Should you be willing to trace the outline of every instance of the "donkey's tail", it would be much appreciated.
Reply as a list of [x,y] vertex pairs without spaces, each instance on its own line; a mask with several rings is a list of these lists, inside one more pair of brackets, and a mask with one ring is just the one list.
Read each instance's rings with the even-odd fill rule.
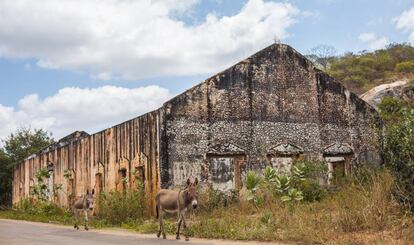
[[157,204],[156,207],[156,218],[159,219],[159,208]]

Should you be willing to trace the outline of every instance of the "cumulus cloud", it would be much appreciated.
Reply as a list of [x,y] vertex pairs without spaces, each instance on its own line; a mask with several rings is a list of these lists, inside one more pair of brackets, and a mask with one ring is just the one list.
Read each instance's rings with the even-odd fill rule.
[[179,18],[191,12],[199,0],[144,0],[136,1],[114,0],[44,0],[40,2],[28,0],[5,0],[0,2],[0,57],[16,58],[34,58],[38,60],[37,65],[45,68],[56,69],[82,70],[90,73],[94,78],[106,80],[113,78],[130,79],[139,79],[157,76],[172,75],[189,75],[214,72],[221,70],[249,54],[272,43],[275,38],[282,40],[288,36],[288,28],[294,24],[301,11],[290,3],[259,0],[248,0],[239,12],[230,16],[219,16],[213,13],[208,14],[201,22],[194,24],[185,23]]
[[20,99],[16,107],[7,107],[0,104],[0,139],[4,139],[8,134],[14,131],[21,126],[30,126],[34,128],[43,128],[53,133],[56,138],[62,137],[76,130],[85,130],[88,132],[94,132],[132,118],[157,108],[172,96],[167,89],[153,85],[131,89],[113,86],[106,86],[90,89],[85,89],[73,87],[69,87],[61,89],[54,95],[42,99],[36,94],[31,94]]
[[393,19],[396,24],[396,27],[399,29],[410,33],[409,38],[409,42],[412,44],[414,44],[414,7],[410,9],[406,11],[405,11],[400,15]]
[[358,38],[368,46],[368,49],[372,50],[376,50],[385,48],[386,45],[389,44],[389,39],[385,37],[378,37],[375,33],[369,32],[365,33],[361,33]]

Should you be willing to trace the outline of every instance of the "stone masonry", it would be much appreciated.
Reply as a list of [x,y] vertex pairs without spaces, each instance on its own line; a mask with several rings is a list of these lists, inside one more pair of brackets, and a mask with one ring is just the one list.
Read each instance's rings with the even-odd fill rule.
[[[62,183],[66,194],[59,194],[55,201],[65,206],[71,197],[83,194],[88,187],[103,191],[127,188],[133,185],[134,175],[139,175],[145,183],[146,193],[152,198],[159,188],[173,188],[184,183],[186,179],[198,177],[204,185],[208,184],[223,191],[233,191],[241,188],[244,174],[250,169],[261,171],[267,164],[281,171],[287,170],[296,159],[323,160],[327,162],[331,174],[348,174],[356,164],[378,164],[381,160],[377,147],[379,140],[375,128],[382,125],[377,111],[313,65],[309,60],[287,45],[274,44],[173,98],[157,110],[92,135],[84,133],[63,143],[51,146],[26,160],[14,169],[13,202],[17,202],[23,197],[29,195],[30,186],[35,183],[33,175],[39,168],[49,165],[53,167],[53,183]],[[65,171],[72,171],[72,179],[62,177]],[[122,178],[128,179],[128,183],[120,184]],[[148,206],[154,203],[149,199]]]

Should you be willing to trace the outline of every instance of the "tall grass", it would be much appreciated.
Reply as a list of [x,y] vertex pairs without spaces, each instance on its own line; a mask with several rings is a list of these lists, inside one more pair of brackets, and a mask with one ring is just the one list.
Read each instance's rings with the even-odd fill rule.
[[[207,212],[201,212],[191,216],[191,231],[193,235],[210,238],[219,238],[249,240],[280,240],[299,241],[309,243],[325,243],[335,241],[340,244],[351,234],[367,233],[372,234],[381,234],[385,231],[397,231],[403,229],[400,225],[401,220],[406,220],[408,224],[412,224],[412,216],[406,216],[393,196],[395,185],[395,178],[388,172],[384,170],[375,171],[371,170],[359,176],[353,176],[343,181],[339,191],[328,196],[319,201],[311,202],[283,202],[279,199],[268,195],[259,211],[254,203],[242,200],[227,207],[217,207]],[[380,235],[366,236],[364,239],[377,239],[374,241],[387,241],[395,238],[387,238]],[[358,239],[352,236],[351,240]],[[405,237],[409,237],[408,232]]]

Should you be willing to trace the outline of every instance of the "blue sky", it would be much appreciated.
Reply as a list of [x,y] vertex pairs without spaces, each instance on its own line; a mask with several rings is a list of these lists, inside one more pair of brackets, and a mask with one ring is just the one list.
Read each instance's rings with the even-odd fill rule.
[[[187,89],[211,75],[272,43],[275,37],[306,54],[311,48],[321,44],[333,45],[339,52],[370,50],[380,48],[391,42],[414,42],[414,0],[305,0],[275,1],[253,0],[249,1],[229,0],[166,0],[127,5],[115,0],[95,1],[61,1],[61,7],[50,0],[42,1],[42,7],[32,1],[18,0],[4,0],[0,4],[0,59],[0,139],[20,126],[27,125],[45,128],[60,137],[77,129],[85,129],[92,132],[155,108],[168,98]],[[104,112],[108,106],[118,112],[117,106],[127,107],[114,115]],[[107,100],[106,108],[102,106],[101,100]],[[83,108],[82,112],[76,112],[79,107]],[[124,95],[116,95],[121,90]],[[87,111],[97,111],[95,115]]]

